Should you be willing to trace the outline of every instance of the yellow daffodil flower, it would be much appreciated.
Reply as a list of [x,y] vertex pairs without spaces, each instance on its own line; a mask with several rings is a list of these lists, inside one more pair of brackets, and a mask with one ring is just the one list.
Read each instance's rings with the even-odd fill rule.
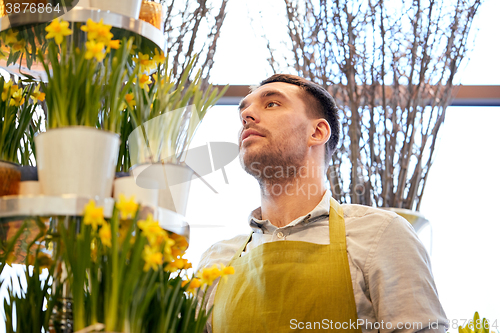
[[110,40],[108,46],[112,49],[118,49],[120,46],[120,40]]
[[3,39],[5,44],[11,45],[17,42],[18,41],[17,37],[18,33],[18,31],[10,28]]
[[184,236],[179,235],[174,233],[171,233],[169,237],[175,241],[175,243],[172,247],[172,253],[171,253],[174,258],[181,257],[183,256],[188,246],[188,243]]
[[148,91],[149,91],[149,87],[148,85],[152,83],[151,78],[146,74],[142,74],[139,79],[139,84],[140,88],[145,90]]
[[58,18],[54,20],[44,29],[49,33],[46,35],[46,39],[50,39],[54,37],[56,44],[60,45],[62,42],[65,36],[71,35],[73,33],[71,29],[67,28],[69,27],[69,22],[62,20],[62,21]]
[[103,245],[109,247],[113,246],[112,245],[111,241],[112,239],[112,235],[111,228],[109,223],[104,222],[99,231],[99,236]]
[[159,52],[158,49],[155,49],[155,55],[153,56],[153,60],[155,64],[155,68],[159,63],[164,63],[166,59],[165,55],[164,57],[164,52],[162,51]]
[[202,285],[207,285],[209,286],[213,284],[214,280],[221,276],[221,272],[215,263],[211,268],[205,268],[199,273],[199,277],[201,280]]
[[15,52],[23,51],[25,49],[26,45],[26,41],[25,40],[21,40],[12,44],[12,50]]
[[165,243],[164,248],[164,252],[166,260],[171,261],[173,261],[179,257],[181,257],[178,255],[174,255],[172,247],[175,245],[175,241],[172,239],[168,237],[168,232],[164,237]]
[[105,47],[104,43],[98,42],[97,44],[94,40],[86,42],[86,48],[87,50],[85,54],[85,59],[89,60],[93,58],[100,62],[104,59],[105,53],[103,52]]
[[146,272],[150,270],[151,268],[156,271],[158,270],[158,266],[162,264],[163,262],[163,257],[162,253],[154,250],[151,246],[147,245],[146,245],[143,252],[143,258],[145,262],[144,268],[143,268]]
[[1,96],[3,101],[5,101],[10,97],[11,93],[11,88],[13,84],[13,81],[9,81],[5,82],[3,87],[2,96]]
[[105,221],[104,218],[104,214],[103,207],[97,207],[95,206],[95,202],[94,200],[90,200],[88,204],[85,206],[84,213],[84,217],[83,221],[85,225],[91,225],[93,230],[97,230],[97,229],[99,225],[103,225]]
[[45,93],[39,91],[40,85],[37,85],[33,92],[31,93],[31,97],[34,103],[36,103],[39,101],[44,101],[45,99]]
[[187,289],[185,290],[189,293],[194,294],[196,288],[197,289],[202,286],[200,279],[196,278],[192,278],[194,279],[183,281],[181,285],[183,287],[187,285],[188,285]]
[[98,24],[91,19],[87,19],[87,24],[81,27],[81,31],[87,32],[87,37],[88,41],[95,41],[103,43],[107,46],[113,37],[113,35],[110,31],[112,27],[111,25],[105,25],[102,18]]
[[126,195],[120,194],[119,199],[116,205],[117,209],[120,211],[122,220],[123,219],[132,218],[134,218],[138,208],[138,204],[134,201],[135,197],[133,195],[128,201],[125,196]]
[[149,71],[155,68],[155,65],[148,54],[142,54],[140,51],[138,54],[138,58],[134,58],[134,60],[140,67],[140,72]]
[[188,269],[192,267],[191,263],[189,263],[187,259],[180,258],[173,261],[172,261],[165,267],[165,271],[176,272],[183,269]]
[[[137,222],[137,226],[141,229],[143,233],[147,238],[150,245],[156,248],[160,246],[165,240],[167,240],[166,244],[167,244],[169,239],[166,231],[160,226],[158,222],[153,220],[152,214],[148,214],[147,220],[142,220]],[[168,246],[166,245],[166,249]]]
[[19,88],[18,87],[17,85],[13,85],[12,88],[11,93],[11,99],[9,105],[20,106],[23,104],[24,104],[25,99],[23,95],[23,90]]
[[132,107],[136,106],[136,102],[135,102],[133,93],[130,93],[125,95],[125,100],[127,104],[131,107]]
[[[45,268],[49,269],[52,266],[53,262],[52,258],[47,254],[43,252],[38,252],[37,257],[36,256],[38,263],[39,267],[39,271],[41,274],[41,271]],[[31,253],[28,258],[28,264],[34,266],[35,264],[35,256]]]
[[224,282],[227,281],[227,275],[231,275],[234,274],[234,267],[230,266],[225,266],[224,264],[220,264],[221,277],[223,278]]

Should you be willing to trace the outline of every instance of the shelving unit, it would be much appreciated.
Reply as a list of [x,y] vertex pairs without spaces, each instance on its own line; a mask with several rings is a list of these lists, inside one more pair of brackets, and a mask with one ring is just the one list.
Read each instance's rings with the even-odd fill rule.
[[[166,40],[161,31],[152,25],[144,21],[115,13],[98,9],[76,7],[59,18],[69,22],[72,29],[76,24],[86,23],[88,19],[98,22],[102,20],[104,24],[112,26],[112,32],[116,39],[133,36],[135,39],[135,44],[140,51],[147,52],[156,49],[164,51],[166,47]],[[36,31],[36,27],[44,24],[58,17],[57,15],[44,13],[21,13],[17,14],[12,14],[0,18],[0,33],[10,29],[25,30],[40,33],[46,33],[43,29]],[[27,74],[41,80],[46,80],[46,76],[42,65],[35,61],[29,67],[24,56],[17,60],[16,63],[7,65],[9,54],[6,48],[3,48],[2,52],[7,53],[7,59],[0,60],[0,67],[15,75],[20,75]],[[78,29],[73,36],[75,39],[86,40],[78,35],[86,34]],[[37,36],[38,38],[45,39],[44,36]]]

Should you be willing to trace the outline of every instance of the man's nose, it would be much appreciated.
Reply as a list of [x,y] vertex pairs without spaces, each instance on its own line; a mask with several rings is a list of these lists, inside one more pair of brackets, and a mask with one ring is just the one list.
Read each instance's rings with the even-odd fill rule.
[[246,125],[249,121],[258,122],[258,117],[257,113],[252,105],[250,105],[244,109],[241,113],[241,117],[243,125]]

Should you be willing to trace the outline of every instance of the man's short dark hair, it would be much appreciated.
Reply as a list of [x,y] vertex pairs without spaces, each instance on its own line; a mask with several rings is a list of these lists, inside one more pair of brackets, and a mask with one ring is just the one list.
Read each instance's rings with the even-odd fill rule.
[[274,82],[280,82],[292,84],[300,87],[305,91],[304,98],[304,102],[307,107],[311,106],[312,107],[307,109],[311,117],[324,118],[329,123],[331,130],[331,135],[325,146],[325,165],[329,164],[332,156],[336,149],[339,141],[339,137],[340,127],[338,115],[338,108],[333,98],[324,88],[319,85],[301,77],[289,74],[275,74],[261,82],[259,87]]

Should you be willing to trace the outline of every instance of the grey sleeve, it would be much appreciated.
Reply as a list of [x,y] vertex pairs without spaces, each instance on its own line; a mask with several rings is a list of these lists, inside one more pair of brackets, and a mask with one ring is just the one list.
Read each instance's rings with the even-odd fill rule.
[[412,226],[403,218],[398,216],[394,218],[380,234],[379,239],[370,250],[364,272],[375,314],[380,324],[380,332],[445,332],[447,323],[446,316],[439,300],[431,269],[430,259],[423,245],[418,238]]

